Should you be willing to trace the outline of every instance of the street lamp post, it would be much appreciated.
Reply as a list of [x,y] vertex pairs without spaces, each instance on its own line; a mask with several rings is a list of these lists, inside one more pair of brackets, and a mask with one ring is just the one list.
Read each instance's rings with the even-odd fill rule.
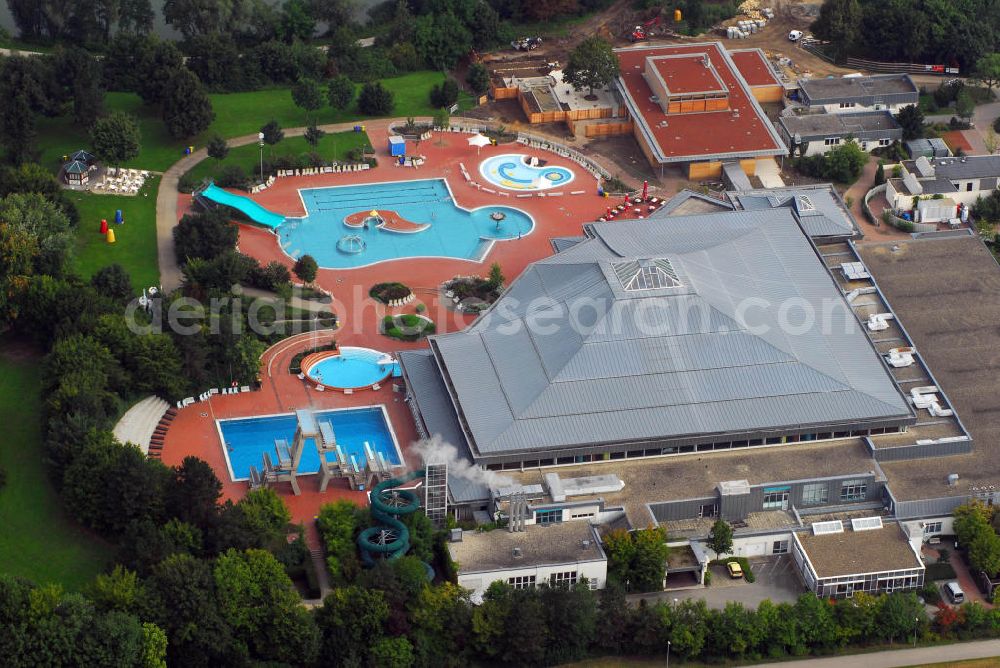
[[672,643],[668,639],[667,644],[666,664],[666,668],[669,668],[670,656],[670,652]]
[[263,156],[264,136],[264,132],[258,132],[258,139],[260,159],[260,177],[262,184],[264,180],[263,171]]
[[916,647],[917,639],[917,634],[919,623],[919,617],[915,617],[914,635],[913,644],[914,648]]

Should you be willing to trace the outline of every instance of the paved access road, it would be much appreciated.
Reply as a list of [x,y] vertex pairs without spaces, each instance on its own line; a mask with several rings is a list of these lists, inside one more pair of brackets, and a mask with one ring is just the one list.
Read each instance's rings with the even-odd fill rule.
[[1000,640],[988,640],[948,645],[884,651],[865,654],[858,654],[835,657],[819,658],[763,664],[756,664],[755,668],[896,668],[970,659],[990,658],[997,657],[997,662],[1000,666]]

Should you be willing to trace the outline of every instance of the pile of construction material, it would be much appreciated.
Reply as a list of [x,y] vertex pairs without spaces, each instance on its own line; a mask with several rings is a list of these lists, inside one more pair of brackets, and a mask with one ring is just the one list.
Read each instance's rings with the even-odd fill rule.
[[735,25],[726,28],[726,36],[730,39],[744,39],[762,30],[769,19],[774,18],[774,10],[769,7],[761,7],[760,0],[746,0],[738,6],[738,11],[748,19],[738,20]]

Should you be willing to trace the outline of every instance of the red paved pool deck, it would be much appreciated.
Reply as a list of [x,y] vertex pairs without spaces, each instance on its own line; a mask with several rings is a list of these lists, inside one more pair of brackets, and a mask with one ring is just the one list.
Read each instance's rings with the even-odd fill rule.
[[[596,220],[613,201],[596,196],[596,179],[578,165],[557,155],[513,144],[485,148],[478,152],[467,144],[467,135],[444,133],[422,142],[407,142],[408,153],[426,156],[426,164],[417,169],[391,166],[387,154],[387,127],[369,124],[368,133],[379,153],[380,167],[362,172],[279,178],[272,188],[251,197],[267,208],[292,217],[305,214],[297,189],[445,177],[459,205],[468,208],[501,204],[523,210],[535,218],[535,231],[520,239],[496,243],[482,263],[447,259],[413,258],[396,260],[356,269],[321,269],[316,283],[333,295],[332,309],[340,318],[340,330],[317,337],[308,333],[282,341],[264,354],[261,376],[264,384],[260,391],[235,395],[217,395],[179,411],[166,436],[162,459],[168,465],[178,464],[188,455],[200,456],[212,465],[223,484],[224,498],[238,500],[248,491],[246,482],[233,482],[227,469],[215,419],[284,413],[303,408],[325,409],[385,404],[404,458],[417,437],[412,417],[401,393],[394,393],[391,380],[379,390],[346,395],[333,391],[318,392],[287,371],[292,357],[301,350],[335,338],[340,345],[359,345],[390,352],[427,346],[425,342],[403,343],[379,334],[378,324],[384,314],[414,312],[415,305],[423,301],[439,332],[457,331],[472,322],[472,317],[452,310],[450,303],[440,295],[439,285],[457,275],[486,275],[492,262],[499,262],[509,283],[531,262],[552,255],[551,237],[581,235],[581,223]],[[517,198],[478,190],[467,184],[458,165],[462,162],[472,178],[493,189],[479,175],[478,164],[490,156],[513,152],[535,154],[551,163],[572,169],[576,178],[566,186],[546,191],[546,197]],[[276,488],[288,505],[295,521],[309,522],[317,513],[319,506],[339,498],[350,498],[361,504],[367,503],[366,494],[349,490],[344,482],[333,481],[325,494],[318,493],[318,475],[300,478],[301,496],[294,496],[286,483]],[[239,249],[263,262],[275,260],[291,267],[294,263],[280,248],[273,232],[240,224]],[[382,281],[399,281],[411,287],[418,299],[405,307],[389,309],[368,297],[369,287]],[[178,217],[189,209],[192,197],[181,195],[178,202]],[[562,196],[551,197],[551,192],[564,192]],[[580,189],[586,194],[569,194]]]

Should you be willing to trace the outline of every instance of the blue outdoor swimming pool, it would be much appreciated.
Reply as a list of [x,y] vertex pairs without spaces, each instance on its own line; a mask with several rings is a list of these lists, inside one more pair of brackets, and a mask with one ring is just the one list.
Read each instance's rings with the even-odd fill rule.
[[372,349],[356,347],[341,347],[338,354],[320,360],[307,368],[303,368],[303,372],[313,381],[334,388],[362,388],[382,381],[391,375],[400,376],[399,363],[384,353]]
[[[289,218],[276,230],[282,247],[293,259],[305,254],[312,255],[323,268],[352,268],[406,257],[443,257],[482,261],[494,241],[519,238],[532,232],[534,224],[530,216],[520,210],[503,206],[484,207],[469,211],[458,207],[443,178],[411,181],[306,189],[299,191],[308,215],[303,218]],[[348,227],[344,221],[350,214],[372,211],[392,211],[409,222],[427,226],[419,231],[401,232],[387,230],[371,224],[360,227]],[[344,236],[358,237],[349,244],[339,243]],[[502,220],[496,221],[492,214],[502,214]]]
[[[229,419],[217,421],[234,480],[248,479],[250,465],[261,468],[263,452],[268,452],[275,461],[275,439],[284,439],[291,445],[297,425],[296,415],[291,414],[251,418]],[[361,466],[365,463],[364,443],[368,442],[376,453],[380,453],[391,466],[401,464],[400,454],[382,407],[368,407],[342,410],[319,411],[314,414],[318,423],[331,422],[337,440],[348,460],[353,455]],[[311,439],[306,442],[298,470],[299,474],[317,473],[319,469],[319,456]]]
[[480,172],[483,177],[495,185],[508,189],[537,191],[566,185],[574,179],[574,174],[571,170],[558,166],[530,166],[527,162],[531,157],[523,154],[505,154],[489,158],[481,163]]

